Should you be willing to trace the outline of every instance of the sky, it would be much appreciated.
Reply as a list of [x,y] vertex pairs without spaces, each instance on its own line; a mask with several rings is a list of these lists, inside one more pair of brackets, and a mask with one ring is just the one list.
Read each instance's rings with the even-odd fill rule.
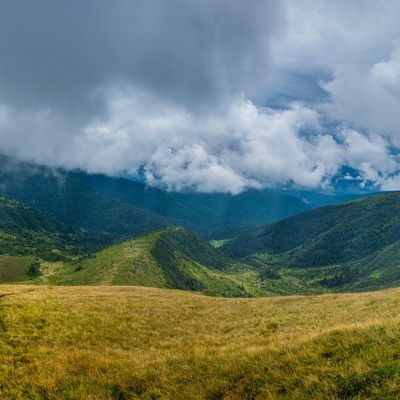
[[0,8],[0,153],[48,166],[112,175],[142,176],[148,184],[174,191],[186,190],[239,193],[249,188],[290,187],[309,189],[330,189],[338,176],[359,186],[371,185],[378,190],[400,190],[400,3],[396,0],[115,0],[34,0],[1,0]]

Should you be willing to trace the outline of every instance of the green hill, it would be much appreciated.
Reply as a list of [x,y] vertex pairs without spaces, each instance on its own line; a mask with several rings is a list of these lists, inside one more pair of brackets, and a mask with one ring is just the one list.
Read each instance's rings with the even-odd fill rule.
[[8,198],[4,196],[0,196],[0,254],[7,255],[36,255],[46,253],[50,248],[62,246],[62,241],[66,232],[64,226],[47,215],[15,200]]
[[285,277],[303,290],[342,291],[374,290],[400,285],[400,191],[387,194],[377,195],[338,205],[324,207],[306,212],[256,230],[248,230],[223,246],[224,251],[233,256],[245,259],[262,270],[267,266],[281,277]]
[[248,266],[242,265],[234,261],[213,247],[198,235],[181,227],[169,227],[142,235],[108,247],[88,258],[66,264],[50,275],[41,277],[41,281],[45,283],[68,285],[135,285],[152,287],[202,291],[212,295],[233,296],[251,296],[253,290],[244,288],[242,280],[248,280],[248,275],[256,275]]
[[81,228],[93,232],[107,234],[102,238],[109,243],[112,239],[130,236],[157,228],[174,224],[175,222],[146,210],[127,203],[110,194],[91,187],[67,172],[34,165],[26,163],[21,163],[6,157],[0,157],[0,192],[21,202],[28,204],[37,209],[45,212],[64,224],[77,229]]
[[237,263],[212,246],[198,235],[180,227],[173,227],[152,231],[106,248],[94,254],[87,250],[92,248],[94,239],[89,234],[69,228],[53,219],[48,215],[29,206],[4,196],[0,196],[0,283],[30,281],[37,283],[47,283],[71,285],[136,285],[197,291],[202,291],[211,295],[247,297],[257,293],[250,288],[246,289],[242,282],[257,278],[255,273],[250,267]]
[[15,200],[0,195],[0,283],[25,280],[35,278],[40,272],[40,264],[38,257],[42,260],[49,260],[53,261],[65,258],[66,254],[70,254],[74,249],[72,236],[67,231],[65,227],[47,215]]

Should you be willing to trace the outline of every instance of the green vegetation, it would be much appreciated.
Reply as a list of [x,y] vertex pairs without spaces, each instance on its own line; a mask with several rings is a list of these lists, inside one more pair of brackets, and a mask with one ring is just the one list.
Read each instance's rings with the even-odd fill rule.
[[[121,179],[67,172],[17,163],[13,165],[11,159],[1,158],[0,182],[2,190],[38,207],[43,211],[0,195],[0,256],[14,257],[3,269],[0,282],[23,281],[75,285],[90,284],[139,285],[200,291],[219,296],[259,296],[377,290],[400,285],[400,192],[372,196],[342,204],[324,207],[299,214],[282,221],[258,228],[246,228],[240,225],[265,218],[269,208],[271,218],[300,210],[298,199],[281,193],[263,192],[248,192],[238,197],[227,195],[172,194],[153,189],[145,190],[142,184]],[[195,227],[207,235],[212,233],[216,235],[211,242],[214,249],[199,236],[180,228],[162,228],[174,224],[178,220]],[[333,200],[326,196],[302,192],[305,198],[314,204]],[[19,256],[26,259],[22,267],[14,267]],[[240,261],[234,261],[221,253],[219,249]],[[31,268],[33,258],[39,261]]]
[[259,299],[234,299],[212,298],[191,292],[135,287],[90,287],[4,286],[0,287],[0,384],[2,399],[186,399],[317,399],[398,399],[400,383],[400,321],[398,311],[400,290],[393,290],[371,293]]
[[34,279],[41,275],[41,263],[62,261],[66,262],[78,258],[84,257],[102,244],[110,242],[103,239],[103,235],[98,235],[80,230],[76,231],[63,225],[46,214],[17,201],[0,195],[0,283]]
[[222,238],[238,227],[254,226],[275,221],[320,205],[343,201],[349,197],[321,195],[309,192],[289,192],[273,190],[250,190],[236,196],[227,194],[172,193],[147,187],[141,183],[121,178],[112,178],[101,175],[91,175],[83,173],[71,172],[18,162],[8,157],[0,156],[0,193],[32,206],[49,214],[59,221],[76,229],[83,228],[89,231],[99,233],[108,233],[111,239],[127,237],[165,226],[180,225],[200,233],[207,238]]
[[371,196],[366,198],[332,206],[328,206],[306,212],[268,226],[247,232],[226,246],[232,253],[243,256],[267,250],[279,253],[293,251],[294,258],[293,263],[297,266],[316,266],[325,265],[336,262],[349,261],[361,258],[390,244],[400,239],[400,192]]
[[220,248],[230,241],[232,239],[221,239],[219,240],[210,240],[210,244],[215,248]]
[[47,259],[62,259],[63,255],[67,250],[68,246],[68,242],[72,242],[72,235],[69,235],[64,226],[47,215],[26,205],[6,197],[0,195],[0,254],[12,256],[35,256]]
[[153,229],[173,224],[174,221],[122,201],[108,193],[100,191],[84,183],[73,174],[60,170],[55,170],[45,167],[40,167],[29,164],[19,163],[5,157],[0,157],[0,187],[1,193],[44,212],[72,230],[78,231],[82,228],[91,234],[85,238],[88,246],[100,247],[110,243],[114,240],[144,232]]
[[271,290],[271,285],[275,286],[276,293],[282,294],[335,292],[377,290],[400,285],[400,191],[388,194],[377,195],[350,202],[309,211],[256,230],[248,230],[242,233],[235,239],[225,244],[222,249],[232,256],[241,257],[260,271],[260,278],[268,277],[264,271],[274,270],[279,277],[274,284],[266,279],[264,285]]
[[248,266],[234,261],[213,247],[198,235],[181,227],[171,227],[138,236],[115,245],[110,246],[90,256],[60,265],[56,268],[45,269],[36,282],[64,285],[132,285],[200,291],[212,295],[231,297],[245,297],[268,293],[257,288],[257,273]]

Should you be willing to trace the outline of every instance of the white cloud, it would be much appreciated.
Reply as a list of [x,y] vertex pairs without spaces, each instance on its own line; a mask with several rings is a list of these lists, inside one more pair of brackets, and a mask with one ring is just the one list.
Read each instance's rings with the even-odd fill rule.
[[340,131],[340,135],[343,139],[346,157],[346,164],[360,171],[361,177],[365,180],[374,181],[381,184],[393,174],[399,167],[398,161],[390,153],[388,143],[380,135],[372,135],[366,136],[352,129],[345,128]]
[[[296,103],[286,110],[259,109],[250,102],[239,97],[226,104],[226,109],[204,114],[191,113],[180,107],[164,103],[132,89],[117,93],[108,98],[108,116],[106,122],[91,125],[85,128],[84,135],[79,137],[76,156],[83,158],[76,161],[77,166],[85,163],[87,170],[109,172],[106,168],[113,168],[112,159],[118,159],[120,168],[133,172],[141,165],[145,166],[147,178],[150,184],[163,186],[171,190],[193,189],[203,191],[237,193],[247,188],[290,183],[300,186],[313,187],[335,173],[343,159],[342,150],[330,135],[322,133],[317,112]],[[105,162],[110,157],[111,161]]]
[[396,93],[397,89],[395,85],[388,85],[389,74],[394,73],[392,66],[395,63],[391,62],[376,64],[367,70],[360,70],[353,67],[341,68],[337,70],[333,80],[327,83],[323,84],[324,89],[330,94],[330,102],[320,107],[321,111],[326,113],[332,118],[338,121],[343,121],[360,129],[365,129],[373,133],[382,135],[391,139],[394,145],[400,146],[400,119],[398,111],[400,106],[400,93]]
[[[66,0],[55,3],[50,0],[25,1],[23,8],[14,1],[6,0],[0,4],[0,47],[2,58],[0,65],[0,151],[39,163],[111,174],[126,172],[134,174],[139,167],[144,167],[150,184],[163,186],[171,190],[194,189],[200,191],[237,193],[248,188],[291,184],[309,188],[327,185],[343,164],[359,170],[362,177],[384,187],[396,187],[399,161],[392,148],[400,146],[400,24],[400,3],[393,0],[364,1],[256,0],[250,4],[235,0],[206,0],[201,2],[181,0],[127,2],[116,0],[112,5],[106,0],[75,5]],[[286,95],[280,109],[270,109],[263,99],[272,99],[282,93]],[[317,86],[322,77],[325,100],[319,98],[323,90]]]

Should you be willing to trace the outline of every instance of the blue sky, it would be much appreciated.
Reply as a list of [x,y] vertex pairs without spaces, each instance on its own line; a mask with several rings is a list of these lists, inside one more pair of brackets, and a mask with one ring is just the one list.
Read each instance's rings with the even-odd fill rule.
[[135,174],[140,167],[149,184],[173,190],[192,189],[202,192],[240,192],[249,188],[292,186],[309,189],[331,188],[333,177],[348,167],[358,172],[356,183],[370,182],[377,189],[392,190],[400,188],[400,23],[400,2],[388,0],[319,0],[250,0],[131,0],[97,1],[5,0],[0,3],[0,151],[19,158],[53,166],[110,174]]

